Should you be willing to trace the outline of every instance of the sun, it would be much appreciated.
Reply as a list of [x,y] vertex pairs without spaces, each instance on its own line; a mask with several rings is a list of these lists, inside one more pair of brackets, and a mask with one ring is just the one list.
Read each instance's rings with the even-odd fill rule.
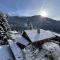
[[47,12],[45,11],[41,11],[40,14],[41,16],[46,17],[48,16]]

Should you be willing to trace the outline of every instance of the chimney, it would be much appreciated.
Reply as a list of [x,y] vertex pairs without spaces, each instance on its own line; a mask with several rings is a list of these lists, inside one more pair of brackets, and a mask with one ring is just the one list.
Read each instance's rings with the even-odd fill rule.
[[40,33],[40,29],[38,24],[37,29],[37,33],[39,34]]
[[40,33],[40,29],[38,27],[37,29],[37,33],[39,34]]

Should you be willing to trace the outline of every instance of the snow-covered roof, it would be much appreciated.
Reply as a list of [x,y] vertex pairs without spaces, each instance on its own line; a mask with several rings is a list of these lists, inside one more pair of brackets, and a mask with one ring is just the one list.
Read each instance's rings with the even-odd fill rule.
[[53,34],[59,37],[60,37],[60,34],[55,32],[53,32]]
[[14,30],[15,31],[9,31],[9,33],[13,34],[17,34],[18,32]]
[[14,55],[16,60],[23,60],[23,55],[22,50],[18,47],[16,43],[15,44],[12,40],[8,40],[10,47]]
[[9,31],[9,34],[12,39],[14,39],[18,38],[20,34],[16,31],[15,30],[13,31]]
[[19,37],[15,39],[16,44],[17,42],[22,44],[26,46],[29,44],[29,41],[24,38],[24,37],[20,35]]
[[10,49],[8,45],[4,45],[0,46],[0,60],[14,60],[13,57],[13,56]]
[[51,31],[40,29],[40,33],[37,33],[37,30],[25,30],[26,33],[32,42],[38,41],[41,40],[50,38],[55,37],[54,33],[53,35]]
[[12,39],[16,39],[16,38],[20,37],[20,34],[10,34],[10,37],[12,37]]

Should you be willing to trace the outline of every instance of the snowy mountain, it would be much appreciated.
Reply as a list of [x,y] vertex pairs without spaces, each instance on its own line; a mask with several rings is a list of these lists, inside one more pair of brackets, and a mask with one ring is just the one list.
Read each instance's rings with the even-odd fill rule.
[[[24,30],[29,28],[25,27],[27,26],[27,23],[31,22],[33,26],[33,28],[36,28],[34,29],[39,28],[40,28],[53,31],[56,32],[60,32],[60,21],[57,21],[47,17],[42,17],[39,15],[35,15],[37,16],[25,17],[13,16],[9,16],[8,20],[10,25],[11,25],[12,30],[14,30],[15,29],[19,31]],[[38,28],[38,26],[39,26],[39,27]],[[57,26],[58,26],[58,27],[57,28]]]

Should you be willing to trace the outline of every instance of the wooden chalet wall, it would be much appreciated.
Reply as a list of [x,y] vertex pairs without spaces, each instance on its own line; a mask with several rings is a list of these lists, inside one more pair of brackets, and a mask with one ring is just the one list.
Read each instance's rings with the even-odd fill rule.
[[31,41],[26,33],[25,32],[21,35],[30,42],[31,42]]
[[51,38],[50,38],[38,41],[32,43],[32,45],[36,47],[36,48],[40,48],[42,45],[43,44],[47,42],[55,41],[53,37]]

